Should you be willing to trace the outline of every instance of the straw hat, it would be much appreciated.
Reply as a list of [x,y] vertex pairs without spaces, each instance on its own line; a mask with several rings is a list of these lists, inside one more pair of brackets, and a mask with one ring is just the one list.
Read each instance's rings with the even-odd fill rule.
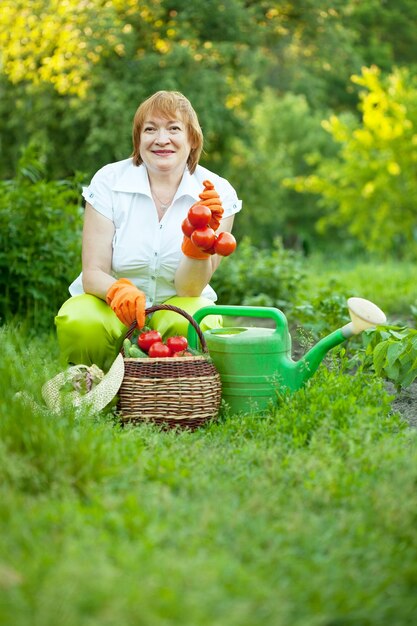
[[122,383],[124,375],[124,359],[119,353],[106,375],[98,366],[75,365],[60,373],[43,385],[42,390],[42,395],[48,407],[53,410],[58,412],[66,406],[71,405],[76,408],[82,408],[86,407],[97,412],[103,409],[116,395]]

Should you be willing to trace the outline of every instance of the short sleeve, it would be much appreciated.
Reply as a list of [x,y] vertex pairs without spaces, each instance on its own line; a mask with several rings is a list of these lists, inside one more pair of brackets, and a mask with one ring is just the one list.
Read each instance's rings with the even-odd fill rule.
[[111,178],[108,171],[108,167],[105,166],[98,171],[93,177],[89,186],[83,187],[82,194],[84,198],[93,208],[106,217],[111,220],[113,220],[113,208],[112,203]]
[[221,185],[219,185],[220,189],[218,189],[219,194],[221,198],[223,209],[224,207],[224,213],[223,217],[228,217],[237,213],[241,210],[242,206],[242,201],[238,197],[236,192],[230,183],[226,179],[221,179]]

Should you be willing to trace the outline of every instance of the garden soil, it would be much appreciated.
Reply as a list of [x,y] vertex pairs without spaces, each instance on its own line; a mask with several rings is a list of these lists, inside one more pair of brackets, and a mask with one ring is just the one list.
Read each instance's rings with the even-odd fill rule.
[[397,392],[394,385],[387,381],[386,386],[387,390],[394,398],[392,405],[393,410],[401,414],[404,420],[406,420],[411,427],[417,428],[417,381],[408,387]]

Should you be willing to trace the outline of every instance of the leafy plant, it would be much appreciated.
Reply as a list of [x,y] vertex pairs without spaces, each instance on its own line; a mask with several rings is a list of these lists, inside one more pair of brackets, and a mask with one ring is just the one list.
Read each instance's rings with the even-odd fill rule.
[[[336,356],[333,352],[326,359],[326,365],[321,366],[303,388],[292,394],[278,392],[279,400],[278,405],[273,412],[279,424],[280,432],[295,447],[309,445],[315,439],[324,439],[331,442],[340,454],[344,452],[346,444],[345,436],[355,428],[374,437],[384,436],[388,428],[399,429],[402,425],[394,419],[387,419],[390,406],[390,398],[383,388],[383,381],[363,369],[359,369],[353,374],[351,370],[351,361],[345,349],[341,347]],[[361,397],[361,410],[359,415],[355,399]]]
[[328,285],[320,289],[311,299],[296,305],[293,312],[293,321],[303,325],[303,326],[311,331],[316,339],[325,332],[328,332],[339,328],[349,321],[347,306],[346,294],[340,284],[333,280],[330,280]]
[[363,339],[365,347],[365,353],[364,366],[372,367],[379,376],[389,379],[399,388],[404,387],[408,387],[417,377],[417,330],[405,327],[393,326],[383,326],[373,330],[369,330],[363,333]]
[[30,319],[36,326],[49,325],[60,304],[69,296],[68,287],[80,263],[82,210],[79,201],[79,179],[48,181],[44,177],[42,160],[34,146],[29,146],[21,157],[15,178],[0,182],[0,289],[2,296],[0,303],[0,318],[4,320],[16,315]]
[[295,286],[305,277],[305,271],[302,266],[302,254],[284,248],[281,239],[275,239],[272,249],[264,249],[254,246],[249,237],[244,237],[238,246],[230,262],[229,258],[224,259],[213,277],[211,283],[218,295],[218,303],[225,304],[259,306],[272,306],[280,308],[288,308],[294,296]]

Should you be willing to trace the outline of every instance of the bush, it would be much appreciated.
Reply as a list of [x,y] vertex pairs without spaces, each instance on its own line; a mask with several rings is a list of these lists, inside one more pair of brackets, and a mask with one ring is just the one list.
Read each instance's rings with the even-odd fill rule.
[[82,212],[79,200],[79,182],[77,177],[71,180],[47,181],[44,176],[42,164],[33,147],[29,147],[21,158],[15,178],[0,182],[0,289],[2,296],[0,303],[0,319],[4,321],[14,316],[28,319],[35,327],[48,327],[61,303],[68,297],[68,287],[80,263]]
[[271,248],[264,249],[253,246],[249,237],[245,237],[240,243],[230,263],[228,258],[223,261],[214,275],[211,284],[217,293],[219,304],[257,306],[272,306],[280,308],[286,308],[294,298],[294,288],[305,276],[305,272],[302,268],[302,258],[301,253],[284,249],[282,242],[278,237]]
[[291,189],[313,196],[320,197],[318,204],[324,214],[317,223],[318,231],[323,233],[333,228],[346,239],[346,231],[362,244],[364,250],[377,253],[384,259],[389,251],[399,258],[415,259],[417,252],[415,225],[415,199],[417,184],[415,173],[416,151],[415,127],[417,122],[417,82],[414,75],[406,68],[395,69],[387,76],[383,76],[379,67],[362,68],[362,75],[353,75],[350,80],[361,87],[359,108],[362,118],[359,123],[353,115],[332,116],[322,124],[339,147],[337,156],[321,158],[315,174],[287,179],[284,183]]

